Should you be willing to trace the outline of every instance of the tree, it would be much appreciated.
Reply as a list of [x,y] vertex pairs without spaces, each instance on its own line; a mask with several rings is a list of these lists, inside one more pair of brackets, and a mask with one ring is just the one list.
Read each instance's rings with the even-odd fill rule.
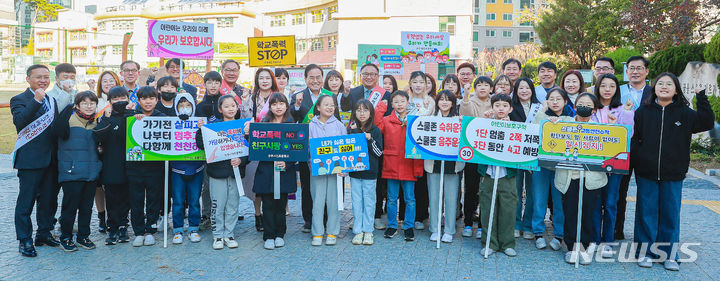
[[[693,30],[700,19],[698,9],[700,0],[665,0],[641,1],[609,0],[609,4],[619,12],[622,24],[630,32],[628,41],[644,53],[650,53],[682,44],[688,44],[694,41]],[[717,2],[717,0],[712,0],[708,2]]]
[[533,58],[540,56],[541,54],[539,45],[534,43],[525,43],[508,48],[496,50],[491,50],[485,49],[477,53],[474,58],[474,61],[478,68],[479,75],[484,75],[489,72],[495,72],[500,69],[503,62],[510,58],[515,58],[522,62],[525,62]]
[[605,1],[591,0],[558,0],[550,6],[549,12],[543,15],[535,27],[537,33],[544,45],[543,49],[552,53],[566,55],[581,68],[589,68],[596,57],[608,50],[608,48],[622,45],[621,39],[628,32],[623,29],[616,13],[607,6]]
[[704,51],[704,58],[706,62],[713,63],[720,63],[720,32],[714,35],[711,40],[707,45]]
[[682,45],[670,47],[666,49],[655,52],[649,59],[650,63],[650,72],[649,77],[655,77],[663,72],[670,72],[679,77],[685,69],[688,62],[695,61],[703,61],[704,59],[703,55],[706,45],[704,44],[692,44],[690,45]]
[[57,11],[64,8],[64,7],[58,4],[51,3],[47,0],[23,0],[27,3],[33,8],[35,17],[33,19],[33,26],[37,22],[46,22],[51,20],[57,17],[58,12]]

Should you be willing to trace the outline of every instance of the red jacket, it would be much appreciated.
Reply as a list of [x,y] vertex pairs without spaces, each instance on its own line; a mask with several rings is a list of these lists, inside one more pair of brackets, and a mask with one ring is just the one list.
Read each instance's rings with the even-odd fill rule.
[[408,181],[415,181],[423,175],[423,160],[405,158],[405,145],[407,128],[406,125],[402,125],[396,114],[391,114],[387,116],[383,116],[386,111],[386,107],[379,104],[375,110],[375,123],[380,128],[383,133],[384,146],[383,157],[383,163],[382,178],[387,179],[403,180]]

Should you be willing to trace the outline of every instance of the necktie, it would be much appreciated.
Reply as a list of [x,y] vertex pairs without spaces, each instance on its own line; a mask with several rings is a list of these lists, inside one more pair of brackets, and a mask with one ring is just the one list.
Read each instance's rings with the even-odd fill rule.
[[46,96],[43,100],[42,105],[43,113],[45,113],[49,111],[50,110],[50,106],[49,101],[47,97]]
[[364,89],[364,97],[365,99],[369,99],[370,94],[370,90],[368,89]]

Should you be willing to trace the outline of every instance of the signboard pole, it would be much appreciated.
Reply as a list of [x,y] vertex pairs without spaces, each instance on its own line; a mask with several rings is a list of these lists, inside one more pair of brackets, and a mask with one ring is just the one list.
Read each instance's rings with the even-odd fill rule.
[[240,172],[238,167],[233,167],[233,170],[237,187],[239,195],[239,197],[245,196],[244,189]]
[[165,167],[164,171],[165,175],[164,184],[164,199],[163,203],[164,207],[163,216],[164,216],[163,223],[163,234],[164,238],[163,245],[164,248],[167,248],[167,240],[168,216],[168,183],[169,161],[165,161]]
[[343,182],[343,177],[340,176],[340,174],[336,174],[337,197],[338,203],[338,210],[341,211],[342,211],[344,207],[343,204],[343,193],[344,189]]
[[280,199],[280,172],[276,167],[274,170],[274,199],[276,200]]
[[[437,228],[436,230],[438,234],[438,238],[442,237],[441,236],[441,228],[442,216],[443,202],[444,202],[443,198],[444,176],[445,164],[445,160],[441,160],[440,173],[440,184],[438,200],[439,200],[438,205],[438,219]],[[436,244],[436,249],[440,249],[440,240],[442,239],[437,239]]]
[[584,185],[585,171],[584,169],[580,170],[579,191],[578,207],[577,224],[576,230],[577,236],[574,248],[577,254],[577,258],[575,261],[575,266],[576,270],[579,266],[580,252],[581,242],[580,244],[581,238],[581,226],[583,198]]
[[492,195],[488,226],[488,231],[486,235],[486,240],[484,254],[484,258],[487,259],[489,254],[489,248],[492,230],[494,212],[496,200],[498,182],[499,178],[496,176],[499,174],[499,170],[500,166],[495,166],[495,172],[494,170],[495,179],[494,179]]

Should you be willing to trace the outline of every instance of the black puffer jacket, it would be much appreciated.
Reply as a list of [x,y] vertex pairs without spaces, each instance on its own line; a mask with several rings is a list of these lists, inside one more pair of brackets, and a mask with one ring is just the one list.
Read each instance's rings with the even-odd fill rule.
[[654,100],[647,104],[641,105],[636,111],[634,117],[634,134],[631,141],[631,153],[630,160],[637,176],[653,180],[674,181],[680,181],[684,179],[689,167],[690,154],[689,150],[692,134],[710,130],[714,125],[714,115],[705,92],[704,90],[697,94],[697,111],[693,110],[687,106],[678,102],[672,103],[664,107],[660,106]]

